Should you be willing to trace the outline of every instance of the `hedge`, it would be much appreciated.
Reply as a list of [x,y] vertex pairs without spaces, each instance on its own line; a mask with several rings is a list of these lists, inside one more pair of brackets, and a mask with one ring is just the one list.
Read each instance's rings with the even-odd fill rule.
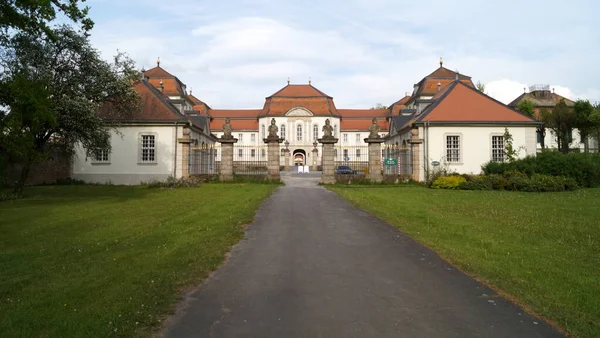
[[503,175],[509,172],[521,172],[532,178],[534,174],[539,174],[553,176],[559,176],[574,179],[580,187],[596,187],[600,186],[600,155],[596,154],[574,153],[564,154],[559,152],[545,151],[535,156],[531,156],[508,163],[489,162],[482,166],[482,170],[486,175],[495,174]]
[[530,177],[523,173],[513,171],[508,172],[503,175],[494,174],[477,176],[468,176],[464,182],[459,185],[459,189],[466,190],[504,190],[530,192],[555,192],[576,190],[579,186],[574,179],[561,176],[554,176],[539,174],[534,174]]

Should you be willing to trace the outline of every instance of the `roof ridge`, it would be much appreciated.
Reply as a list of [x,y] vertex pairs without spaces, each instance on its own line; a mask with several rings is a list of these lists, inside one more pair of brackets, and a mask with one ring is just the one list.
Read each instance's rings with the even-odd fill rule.
[[139,81],[143,84],[148,88],[149,88],[150,92],[158,98],[161,102],[165,106],[176,116],[182,120],[185,120],[184,116],[178,109],[168,102],[163,94],[157,89],[146,81],[145,80],[143,81]]

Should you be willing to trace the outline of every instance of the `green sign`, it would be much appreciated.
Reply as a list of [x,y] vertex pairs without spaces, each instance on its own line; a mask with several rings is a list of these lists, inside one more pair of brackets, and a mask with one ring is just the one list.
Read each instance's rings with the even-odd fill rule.
[[384,161],[384,165],[389,166],[397,166],[398,164],[398,160],[395,158],[385,158]]

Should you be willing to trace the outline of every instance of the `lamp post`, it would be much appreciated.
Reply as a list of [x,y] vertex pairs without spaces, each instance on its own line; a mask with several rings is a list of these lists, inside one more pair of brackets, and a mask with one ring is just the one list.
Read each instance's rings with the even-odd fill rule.
[[313,143],[312,158],[313,159],[312,164],[312,171],[317,171],[318,165],[317,161],[318,157],[318,151],[317,147],[318,143],[316,139]]

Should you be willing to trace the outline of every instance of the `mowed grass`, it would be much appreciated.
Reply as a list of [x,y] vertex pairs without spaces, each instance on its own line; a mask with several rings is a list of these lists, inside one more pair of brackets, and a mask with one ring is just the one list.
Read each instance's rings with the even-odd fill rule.
[[271,194],[277,185],[259,184],[206,184],[199,188],[166,190],[109,186],[51,186],[26,189],[26,199],[0,202],[0,337],[71,337],[148,336],[173,309],[183,290],[200,282],[222,263],[231,246],[243,238],[243,225],[251,222],[260,203]]
[[573,192],[555,193],[527,193],[492,191],[459,191],[427,189],[422,187],[348,186],[336,186],[329,188],[354,204],[387,221],[422,243],[430,247],[468,273],[495,287],[537,313],[555,322],[569,333],[577,337],[600,337],[600,189],[585,189]]

